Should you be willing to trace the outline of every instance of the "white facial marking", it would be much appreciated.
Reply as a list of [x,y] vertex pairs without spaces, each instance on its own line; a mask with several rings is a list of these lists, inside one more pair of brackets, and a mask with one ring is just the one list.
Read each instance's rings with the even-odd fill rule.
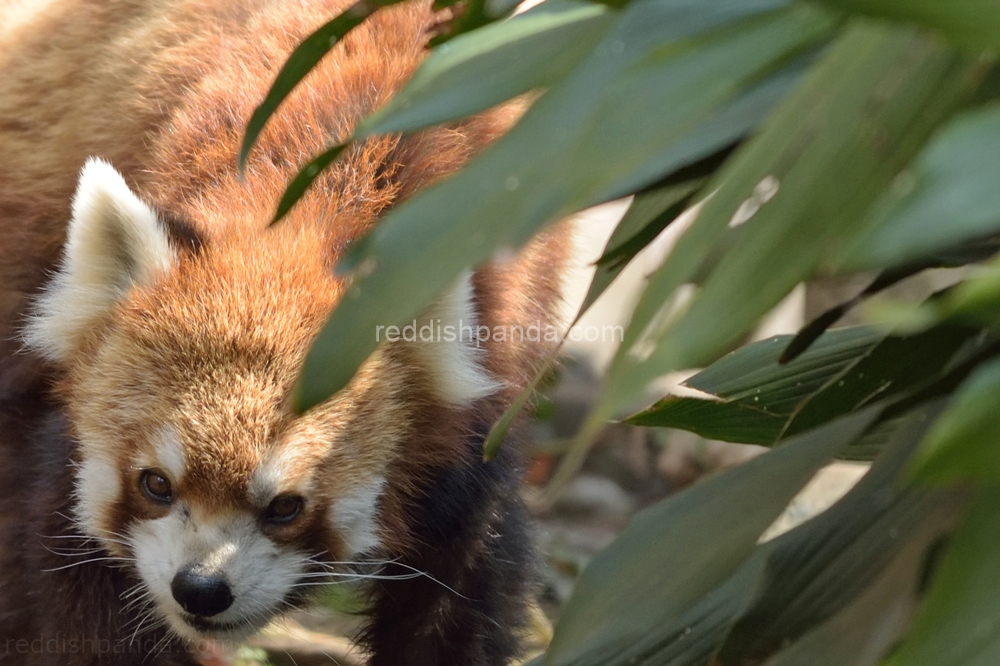
[[249,485],[249,497],[252,502],[259,505],[265,504],[281,492],[294,492],[301,495],[307,495],[312,488],[311,477],[301,478],[293,478],[292,473],[296,468],[302,466],[304,453],[293,446],[285,446],[268,457],[255,471]]
[[186,454],[178,432],[173,426],[166,426],[157,433],[153,440],[157,464],[174,481],[181,479],[186,468]]
[[[433,387],[441,398],[450,403],[460,405],[469,403],[496,392],[501,386],[481,367],[479,357],[483,352],[478,347],[474,336],[478,336],[478,321],[473,302],[473,290],[470,271],[466,271],[457,282],[430,310],[430,319],[432,340],[415,342],[421,361],[432,377]],[[440,336],[436,335],[438,330],[444,333]],[[448,335],[449,327],[453,335]]]
[[376,477],[370,483],[347,494],[339,499],[330,507],[328,517],[331,525],[340,533],[348,548],[347,558],[371,551],[380,545],[377,521],[377,502],[384,489],[385,481],[384,477]]
[[121,490],[121,484],[117,467],[113,458],[107,457],[96,451],[91,451],[85,456],[76,473],[75,493],[76,499],[74,508],[77,522],[85,532],[93,536],[106,538],[110,535],[103,519],[111,513],[111,508],[118,498]]
[[209,572],[224,575],[235,599],[228,609],[210,618],[211,622],[222,625],[234,624],[238,626],[217,633],[233,638],[249,635],[265,624],[268,619],[284,609],[282,602],[303,571],[304,559],[296,554],[280,549],[260,531],[252,517],[242,515],[220,518],[211,523],[201,522],[195,527],[179,506],[175,506],[167,516],[139,523],[131,530],[130,539],[139,574],[171,627],[180,636],[195,640],[205,639],[205,635],[184,621],[185,613],[171,593],[171,584],[178,571],[190,565],[196,565]]
[[76,192],[61,265],[55,278],[37,301],[35,314],[22,333],[26,344],[52,360],[65,360],[95,322],[108,313],[117,301],[135,284],[148,284],[159,274],[168,270],[176,258],[166,233],[159,223],[155,212],[131,191],[120,174],[106,162],[92,158],[83,167]]

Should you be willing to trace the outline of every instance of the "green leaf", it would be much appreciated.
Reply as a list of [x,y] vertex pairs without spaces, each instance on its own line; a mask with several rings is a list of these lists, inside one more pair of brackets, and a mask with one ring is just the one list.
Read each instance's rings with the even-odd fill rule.
[[262,103],[255,109],[247,126],[238,159],[240,169],[244,168],[250,150],[268,120],[282,102],[298,84],[334,46],[343,36],[373,13],[382,7],[398,3],[402,0],[359,0],[336,17],[321,27],[300,43],[290,56],[280,71]]
[[910,264],[897,268],[884,270],[860,292],[851,298],[825,311],[802,327],[795,335],[781,355],[779,363],[788,363],[796,358],[807,349],[829,328],[854,307],[868,298],[928,268],[937,266],[929,261],[921,264]]
[[675,617],[668,617],[659,625],[645,634],[623,637],[616,642],[602,645],[570,661],[557,661],[558,666],[701,666],[707,663],[733,624],[751,600],[763,576],[766,557],[765,551],[755,551],[727,578],[715,589],[710,590],[687,606],[679,609]]
[[[879,24],[857,23],[845,32],[800,86],[768,120],[761,134],[747,144],[718,177],[717,190],[666,261],[650,278],[604,383],[601,396],[551,482],[550,497],[575,473],[604,420],[640,397],[649,381],[668,372],[706,364],[746,332],[799,282],[812,276],[856,233],[858,218],[983,74],[971,59],[958,56],[937,41],[918,31]],[[686,309],[678,310],[673,297],[707,267],[714,267]]]
[[[896,427],[883,453],[863,479],[834,505],[811,520],[770,542],[766,579],[750,609],[737,622],[719,653],[721,663],[746,663],[764,659],[831,618],[858,598],[915,539],[926,547],[956,525],[963,506],[963,494],[952,491],[908,489],[900,483],[903,469],[941,408],[940,402],[910,412]],[[915,561],[911,577],[917,583],[920,565]],[[905,592],[912,596],[918,592],[915,584]],[[919,551],[912,554],[919,560]]]
[[941,377],[954,363],[955,358],[971,343],[975,344],[980,332],[976,329],[959,326],[940,326],[908,337],[888,337],[852,363],[837,375],[829,379],[824,386],[796,410],[785,431],[785,436],[808,430],[831,419],[876,403],[914,393]]
[[275,224],[285,216],[298,201],[324,169],[338,157],[349,144],[343,143],[332,147],[306,164],[287,187],[279,203],[271,224]]
[[[586,296],[569,328],[571,330],[632,259],[683,211],[704,179],[666,185],[636,196],[627,213],[615,228],[598,263]],[[565,341],[565,337],[557,349],[538,368],[533,379],[518,395],[492,427],[484,445],[484,459],[488,461],[495,457],[515,420],[542,379],[551,369]],[[704,165],[695,165],[696,170]]]
[[[929,562],[942,547],[955,521],[955,501],[950,497],[944,502],[931,506],[909,535],[892,532],[901,538],[900,551],[859,595],[829,620],[815,628],[766,662],[764,666],[874,666],[895,646],[918,604],[922,581]],[[882,542],[887,544],[896,541],[882,537]]]
[[854,327],[830,331],[819,339],[813,347],[793,362],[782,366],[777,361],[792,336],[778,336],[740,348],[686,381],[685,385],[719,397],[718,401],[671,396],[630,417],[627,421],[636,425],[679,428],[693,431],[708,438],[745,443],[772,444],[779,439],[789,418],[797,407],[850,364],[869,351],[883,336],[873,329]]
[[[621,404],[634,396],[648,380],[665,372],[703,364],[739,337],[801,281],[812,276],[855,233],[858,218],[968,90],[974,66],[921,32],[882,25],[858,24],[849,29],[791,98],[772,116],[762,134],[747,145],[719,176],[718,189],[663,266],[651,277],[612,368],[606,399]],[[685,313],[675,320],[663,320],[664,302],[682,283],[689,281],[714,252],[724,254]]]
[[[900,309],[897,315],[904,329],[917,331],[938,325],[963,326],[997,328],[1000,323],[1000,259],[994,257],[990,263],[976,268],[965,280],[917,305],[909,304],[896,305]],[[939,253],[943,258],[952,253],[957,260],[978,261],[997,250],[1000,236],[960,248],[951,252]]]
[[[692,183],[683,183],[676,186],[669,186],[648,194],[648,198],[636,199],[623,219],[619,223],[608,242],[604,255],[600,261],[586,296],[569,328],[572,329],[628,263],[656,235],[649,229],[661,224],[665,227],[672,219],[671,215],[679,214],[696,185]],[[492,427],[484,444],[484,461],[495,458],[517,417],[542,380],[550,371],[565,341],[565,336],[557,348],[540,365],[531,381],[515,398]],[[682,197],[668,209],[657,215],[661,208],[677,197]],[[648,225],[635,231],[635,236],[622,240],[622,236],[629,233],[641,224]],[[639,211],[631,217],[636,201],[640,202]],[[613,263],[605,264],[606,260]]]
[[840,263],[845,270],[862,270],[888,265],[897,265],[977,237],[1000,232],[1000,164],[996,158],[1000,151],[1000,106],[993,104],[960,116],[943,128],[909,169],[900,174],[893,186],[873,208],[866,221],[867,230],[841,254]]
[[589,308],[616,278],[634,257],[651,242],[686,209],[704,181],[699,180],[665,187],[637,196],[607,242],[582,305],[581,312]]
[[511,0],[434,0],[433,9],[438,10],[448,7],[458,6],[458,10],[453,13],[450,19],[442,22],[435,26],[438,34],[430,40],[430,46],[439,46],[462,34],[481,28],[506,16],[516,8],[516,3]]
[[[754,549],[759,536],[816,470],[869,425],[877,413],[870,411],[837,422],[797,438],[789,444],[711,478],[638,514],[618,539],[590,563],[560,617],[544,663],[549,665],[630,663],[637,645],[644,648],[652,641],[658,651],[679,640],[697,640],[699,631],[690,636],[683,630],[694,602],[723,584]],[[724,632],[738,607],[724,606],[710,596],[701,608],[700,618],[711,637]],[[753,591],[755,575],[734,584],[744,597]]]
[[[782,536],[748,551],[745,531],[727,524],[737,543],[705,544],[718,518],[707,516],[700,524],[695,515],[681,524],[662,525],[669,515],[630,527],[618,544],[617,571],[587,589],[599,623],[596,628],[585,624],[563,638],[568,646],[561,654],[555,641],[542,663],[561,666],[689,666],[711,664],[754,664],[792,642],[793,649],[781,655],[785,663],[811,663],[793,660],[795,641],[816,642],[812,627],[824,628],[829,641],[828,622],[845,627],[844,609],[857,610],[873,603],[892,604],[895,614],[874,633],[874,627],[848,623],[869,650],[858,652],[862,645],[840,646],[840,654],[862,654],[875,660],[902,630],[926,570],[926,556],[953,526],[962,508],[962,494],[946,491],[907,490],[898,485],[900,472],[941,405],[929,405],[901,419],[884,454],[861,483],[832,508]],[[729,512],[742,512],[748,497],[755,502],[758,495],[745,487],[734,489],[740,494],[719,498],[731,502]],[[725,479],[728,472],[704,484],[729,482],[699,500],[699,506],[729,488],[734,479]],[[733,567],[719,567],[719,561],[743,545],[743,562]],[[671,553],[691,546],[695,549],[678,570]],[[660,529],[669,529],[670,540],[644,546],[638,538],[660,539]],[[827,431],[844,446],[858,436],[856,431],[843,437]],[[835,662],[825,654],[813,656],[831,665],[856,662]],[[565,614],[557,627],[557,638],[568,621]],[[908,586],[886,584],[885,577]],[[663,594],[658,585],[670,586]]]
[[925,442],[914,465],[914,474],[917,479],[938,483],[972,481],[1000,482],[1000,421],[997,417],[997,408],[1000,403],[1000,359],[983,363],[961,387],[947,411],[938,421]]
[[461,36],[434,50],[404,87],[381,109],[364,120],[356,131],[358,138],[383,132],[408,132],[474,114],[529,91],[553,85],[575,67],[616,20],[618,14],[601,5],[567,0],[547,0],[538,6],[505,22],[493,24],[472,34]]
[[827,5],[849,11],[863,13],[873,16],[914,22],[940,30],[955,43],[974,49],[991,48],[995,50],[1000,46],[1000,6],[989,0],[823,0]]
[[600,266],[622,267],[653,240],[688,207],[693,196],[705,180],[695,180],[660,188],[637,195],[609,238],[603,251],[596,263]]
[[996,585],[1000,577],[1000,501],[1000,491],[992,487],[978,493],[967,517],[950,546],[936,575],[919,617],[908,638],[884,666],[992,666],[1000,662],[1000,597],[996,593]]
[[[667,184],[636,196],[627,213],[615,228],[598,263],[586,296],[569,328],[571,330],[632,259],[682,212],[704,179],[690,181],[680,177],[700,173],[704,169],[711,169],[725,158],[721,154],[708,157],[708,163],[692,165],[672,174],[670,178],[677,177],[680,182]],[[562,347],[565,337],[557,349],[538,368],[533,379],[518,395],[492,427],[484,445],[484,459],[488,461],[495,457],[515,420],[542,379],[550,370]],[[727,148],[723,152],[727,155],[731,150]]]
[[775,61],[824,37],[831,27],[824,16],[802,8],[749,19],[730,30],[704,34],[713,28],[774,6],[774,2],[723,1],[696,7],[673,0],[659,0],[629,5],[593,53],[567,78],[538,100],[511,131],[457,175],[421,193],[396,210],[350,252],[346,260],[372,270],[354,280],[309,353],[296,399],[298,409],[308,409],[344,386],[375,347],[374,326],[402,322],[416,315],[464,269],[487,260],[498,247],[521,247],[543,224],[591,205],[623,187],[636,188],[670,170],[690,163],[733,142],[732,130],[720,126],[695,141],[684,142],[691,134],[716,122],[713,112],[741,97],[746,81],[770,68]]
[[941,302],[939,310],[944,317],[954,318],[963,321],[980,322],[994,327],[1000,320],[1000,260],[995,260],[980,273],[956,286]]
[[[739,140],[714,153],[670,173],[648,188],[636,193],[626,213],[617,225],[606,245],[598,264],[615,264],[633,256],[674,220],[670,216],[678,205],[684,203],[713,174],[724,164],[738,145]],[[745,125],[748,131],[760,118],[748,119]],[[642,239],[641,247],[636,245]]]
[[[585,200],[586,206],[623,196],[651,184],[676,168],[690,166],[745,137],[799,81],[803,62],[809,62],[818,46],[826,43],[836,26],[827,15],[802,6],[750,18],[705,34],[650,48],[648,54],[625,67],[608,87],[586,124],[568,166],[594,190]],[[632,37],[617,30],[607,36],[611,50]],[[583,164],[604,166],[590,175],[579,167]]]
[[[685,382],[688,386],[723,398],[750,401],[773,413],[789,415],[804,397],[823,385],[830,377],[870,350],[885,336],[873,328],[858,326],[829,331],[807,352],[794,361],[783,365],[778,360],[783,349],[792,337],[788,335],[775,336],[743,347],[729,354]],[[757,399],[763,394],[770,396],[767,400]]]
[[[609,286],[628,263],[686,208],[708,176],[717,170],[734,149],[734,145],[728,145],[696,162],[682,167],[660,180],[660,185],[637,195],[625,216],[616,227],[601,257],[587,293],[574,321],[574,325]],[[701,140],[717,136],[737,135],[750,129],[795,85],[813,54],[806,54],[773,74],[718,113],[713,120],[700,128],[689,140]],[[550,370],[552,359],[542,364],[529,386],[519,394],[490,431],[485,446],[485,459],[495,456],[514,421],[544,374]]]
[[[662,178],[658,186],[638,194],[624,217],[614,231],[598,263],[598,267],[584,302],[584,308],[588,308],[611,283],[630,261],[691,204],[708,177],[715,173],[732,153],[736,144],[732,143],[694,163],[686,165]],[[686,141],[719,140],[712,137],[730,137],[735,140],[742,140],[797,83],[815,57],[815,53],[809,52],[782,67],[728,105],[718,111],[712,119],[688,137]]]
[[670,428],[686,430],[705,438],[745,444],[772,445],[779,439],[787,421],[787,416],[776,415],[740,402],[716,401],[687,397],[667,396],[647,409],[628,417],[627,422],[637,426]]
[[[860,437],[838,455],[838,459],[852,461],[873,461],[881,455],[887,443],[899,426],[902,417],[889,414],[891,407],[883,412],[879,420]],[[928,401],[921,401],[913,404],[919,406]],[[904,410],[896,413],[907,414]],[[915,406],[911,405],[911,409]]]
[[483,450],[483,458],[486,463],[495,458],[499,451],[516,419],[541,382],[547,375],[556,359],[565,339],[559,344],[540,365],[533,378],[518,394],[491,428],[484,443]]
[[615,13],[602,6],[568,0],[548,0],[524,14],[505,22],[489,26],[437,48],[421,65],[405,87],[382,108],[362,121],[351,139],[329,149],[303,167],[284,193],[272,223],[281,219],[304,194],[321,172],[350,144],[373,134],[412,131],[471,115],[536,88],[549,85],[573,68],[614,21]]

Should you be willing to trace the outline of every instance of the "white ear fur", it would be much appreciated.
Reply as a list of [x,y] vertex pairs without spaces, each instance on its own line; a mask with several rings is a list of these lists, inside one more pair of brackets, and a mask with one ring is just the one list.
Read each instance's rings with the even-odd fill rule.
[[454,286],[433,305],[428,313],[433,335],[432,341],[418,340],[415,344],[420,362],[430,374],[434,388],[442,399],[453,404],[467,404],[498,391],[501,385],[487,374],[480,364],[480,357],[483,352],[477,345],[477,318],[473,301],[473,290],[470,272],[466,271]]
[[36,303],[35,314],[24,331],[24,339],[28,346],[56,361],[65,360],[77,346],[85,333],[114,307],[133,285],[146,285],[173,264],[175,256],[166,232],[159,223],[155,212],[131,191],[120,174],[109,163],[91,157],[82,169],[74,199],[62,261],[56,275]]

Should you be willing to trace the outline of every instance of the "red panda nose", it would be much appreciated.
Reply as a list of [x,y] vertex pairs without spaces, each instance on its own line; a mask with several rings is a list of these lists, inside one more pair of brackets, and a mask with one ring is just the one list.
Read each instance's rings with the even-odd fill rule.
[[223,612],[231,606],[234,598],[227,582],[223,576],[214,574],[206,574],[199,571],[194,567],[186,567],[176,574],[171,584],[171,590],[174,598],[184,610],[194,615],[202,617],[210,617]]

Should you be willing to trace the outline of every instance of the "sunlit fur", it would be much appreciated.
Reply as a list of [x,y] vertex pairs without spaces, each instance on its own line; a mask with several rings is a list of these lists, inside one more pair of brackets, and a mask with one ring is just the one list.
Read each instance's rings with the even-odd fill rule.
[[[93,641],[46,657],[8,651],[0,639],[0,663],[193,663],[184,641],[242,638],[284,611],[306,602],[317,585],[369,580],[370,619],[362,639],[372,665],[503,665],[514,655],[531,566],[517,491],[517,456],[509,445],[493,464],[480,461],[484,433],[550,350],[533,340],[383,343],[345,390],[301,417],[291,410],[291,394],[308,347],[348,286],[332,267],[350,244],[370,230],[382,214],[417,190],[449,174],[500,135],[517,115],[513,106],[407,137],[376,137],[345,153],[280,225],[267,226],[276,201],[305,158],[348,136],[356,121],[385,102],[417,66],[432,18],[425,3],[384,9],[342,41],[270,120],[241,178],[234,161],[246,121],[295,44],[346,6],[346,0],[56,0],[46,3],[0,0],[0,18],[12,18],[0,33],[0,517],[0,638]],[[419,320],[507,327],[555,323],[565,229],[550,230],[502,265],[470,267]],[[190,565],[226,577],[235,601],[208,619],[191,618],[172,595],[171,580]],[[301,512],[286,524],[267,520],[268,505],[284,494],[303,498]],[[169,504],[152,498],[141,483],[147,469],[169,482]],[[102,639],[125,650],[117,657],[99,652]]]

